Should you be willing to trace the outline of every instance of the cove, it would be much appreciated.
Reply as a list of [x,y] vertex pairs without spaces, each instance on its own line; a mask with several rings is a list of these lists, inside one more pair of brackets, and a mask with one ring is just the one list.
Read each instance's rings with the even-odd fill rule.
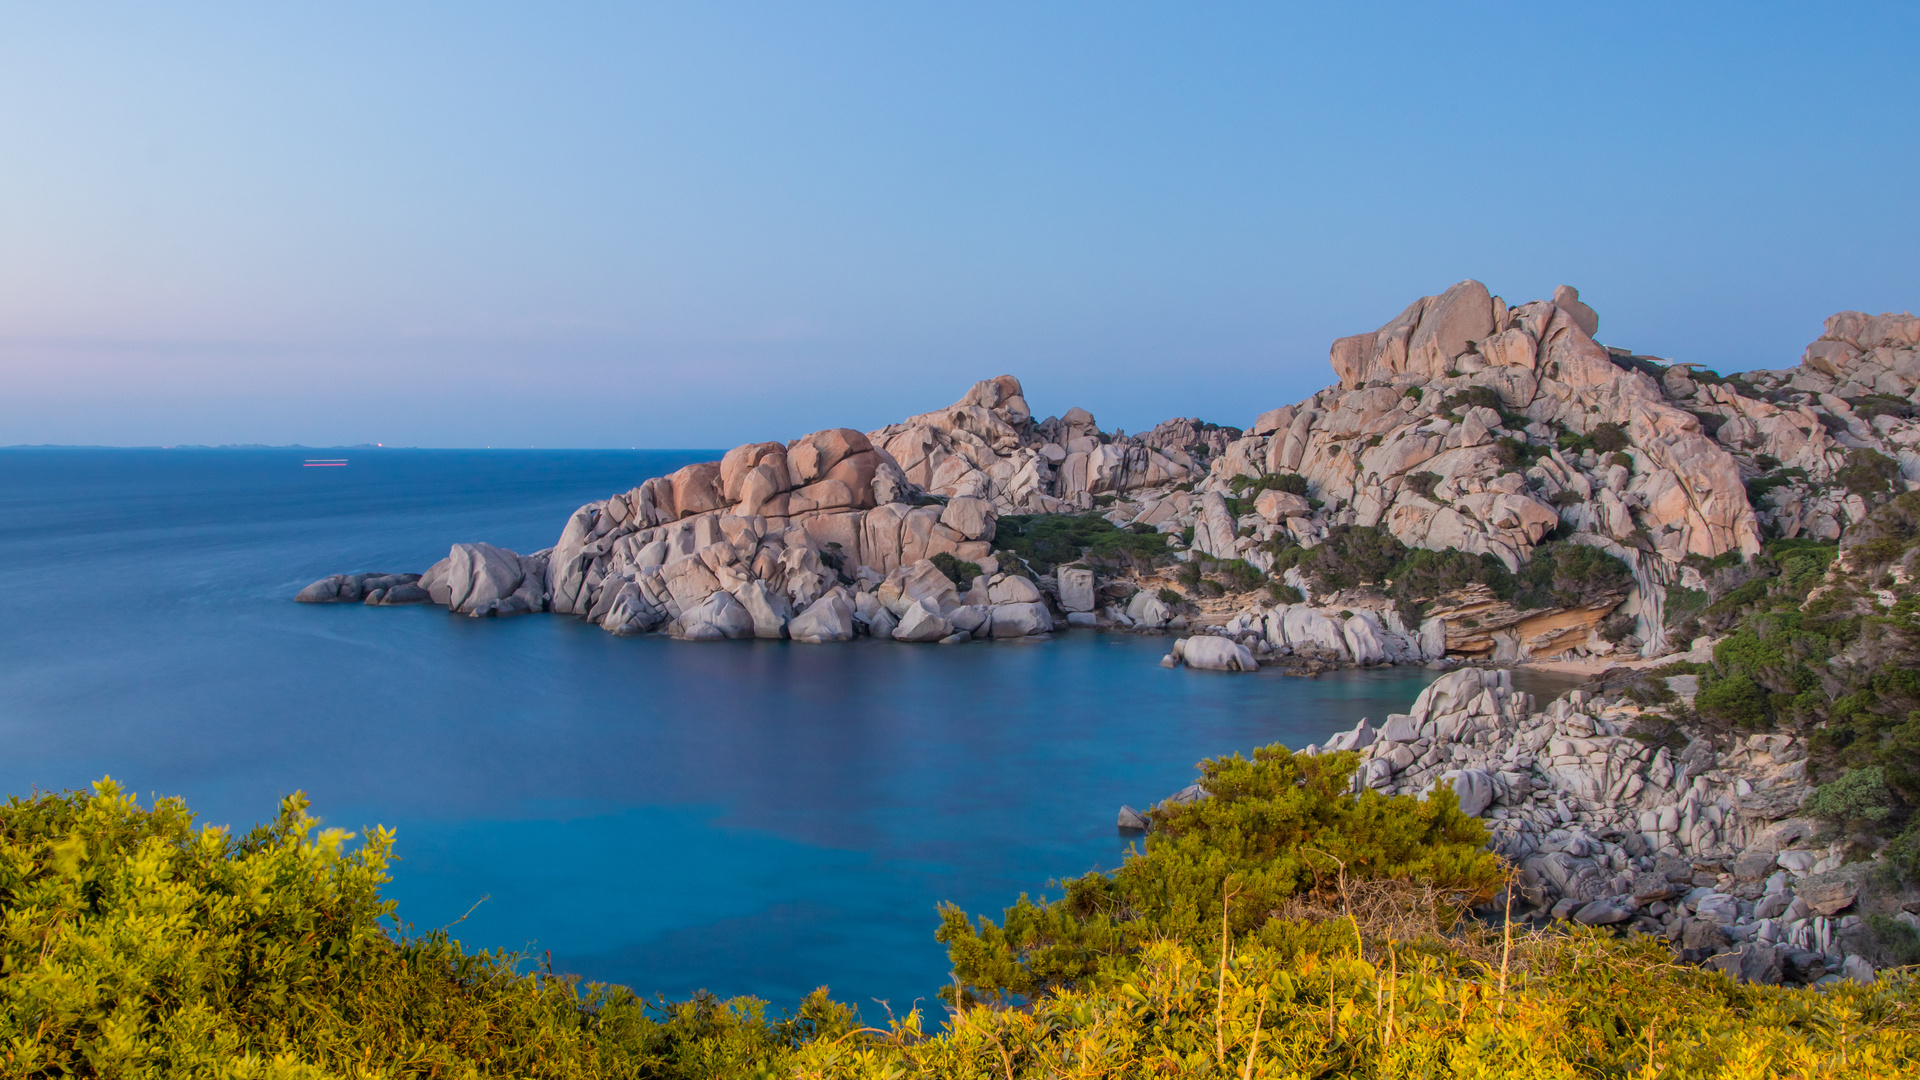
[[425,567],[451,539],[490,537],[534,551],[574,505],[711,453],[349,451],[345,469],[302,469],[306,451],[0,451],[0,590],[13,601],[0,630],[0,781],[8,793],[84,785],[108,773],[140,792],[183,796],[207,820],[242,828],[270,814],[279,795],[304,789],[328,825],[397,829],[399,918],[422,930],[445,926],[469,946],[550,952],[556,969],[674,997],[702,988],[789,1004],[818,984],[857,1004],[929,997],[947,973],[933,930],[939,901],[987,914],[1060,878],[1117,864],[1125,848],[1113,824],[1120,803],[1142,806],[1191,782],[1194,761],[1277,741],[1296,747],[1407,705],[1432,674],[1415,668],[1337,672],[1313,679],[1163,670],[1167,639],[1071,632],[1040,642],[941,647],[865,641],[839,646],[615,638],[576,620],[545,616],[478,621],[435,610],[297,606],[291,592],[350,557],[365,567]]

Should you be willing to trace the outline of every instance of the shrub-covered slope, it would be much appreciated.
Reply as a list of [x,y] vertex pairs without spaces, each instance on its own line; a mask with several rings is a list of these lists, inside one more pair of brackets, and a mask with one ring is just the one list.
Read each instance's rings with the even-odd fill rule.
[[1897,1077],[1920,1070],[1920,989],[1900,974],[1823,993],[1734,985],[1720,975],[1674,964],[1663,947],[1590,934],[1504,936],[1457,915],[1496,886],[1497,869],[1446,793],[1427,802],[1346,792],[1338,781],[1352,755],[1302,760],[1275,749],[1204,765],[1215,798],[1161,813],[1161,827],[1116,875],[1074,881],[1064,901],[1018,905],[1001,931],[950,912],[943,925],[961,975],[961,1003],[936,1017],[915,1009],[876,1029],[820,992],[778,1020],[752,999],[646,1004],[630,992],[525,969],[513,956],[468,953],[444,935],[398,933],[381,898],[392,837],[318,833],[295,797],[273,823],[238,838],[195,824],[176,800],[141,809],[114,785],[0,806],[0,1058],[7,1076],[870,1078],[1555,1076],[1560,1077]]

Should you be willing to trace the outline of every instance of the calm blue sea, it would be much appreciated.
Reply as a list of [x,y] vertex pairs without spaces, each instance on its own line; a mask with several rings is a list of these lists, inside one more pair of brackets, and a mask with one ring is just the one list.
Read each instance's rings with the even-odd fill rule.
[[[1190,782],[1197,759],[1277,741],[1297,746],[1409,704],[1429,675],[1417,670],[1338,673],[1313,680],[1168,671],[1156,666],[1167,641],[1076,632],[1047,643],[931,647],[868,641],[839,646],[617,639],[571,618],[473,620],[434,609],[295,605],[293,592],[328,572],[424,569],[455,541],[488,540],[526,552],[550,545],[575,506],[718,452],[0,450],[0,729],[0,792],[77,788],[109,774],[140,792],[183,796],[204,820],[242,827],[271,815],[281,795],[303,789],[329,825],[396,828],[400,858],[391,890],[402,919],[424,929],[450,924],[467,945],[550,952],[556,968],[654,993],[758,994],[784,1006],[822,983],[852,1003],[929,997],[947,973],[933,934],[940,900],[995,914],[1020,893],[1120,860],[1117,806],[1142,806]],[[345,455],[346,468],[304,468],[303,458]]]

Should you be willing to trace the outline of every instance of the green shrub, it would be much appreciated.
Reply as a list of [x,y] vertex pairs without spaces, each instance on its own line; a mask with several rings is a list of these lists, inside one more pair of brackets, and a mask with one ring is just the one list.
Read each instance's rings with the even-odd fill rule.
[[1423,617],[1425,601],[1474,585],[1486,585],[1500,595],[1511,592],[1511,578],[1500,560],[1489,554],[1471,554],[1452,549],[1441,551],[1413,549],[1390,572],[1392,583],[1389,593],[1395,600],[1404,624],[1414,625]]
[[1805,470],[1800,468],[1778,469],[1776,460],[1776,467],[1767,473],[1746,482],[1745,487],[1749,503],[1758,508],[1769,493],[1779,488],[1789,486],[1798,481],[1804,481],[1807,477]]
[[1746,728],[1764,727],[1769,721],[1771,714],[1768,703],[1769,693],[1745,673],[1718,678],[1704,678],[1695,698],[1695,708],[1701,715],[1720,722]]
[[1406,487],[1426,499],[1433,500],[1435,497],[1435,491],[1438,485],[1444,478],[1439,474],[1431,472],[1421,472],[1408,475],[1405,480]]
[[1565,541],[1555,541],[1536,548],[1530,560],[1515,575],[1511,603],[1524,610],[1533,608],[1593,606],[1616,602],[1626,596],[1633,583],[1632,572],[1624,562],[1599,548]]
[[1304,597],[1300,590],[1294,586],[1279,580],[1273,580],[1268,583],[1269,594],[1276,603],[1285,604],[1296,604],[1304,602]]
[[792,1021],[768,1022],[759,1001],[702,999],[657,1009],[658,1021],[631,991],[526,973],[510,954],[466,953],[443,932],[406,937],[383,926],[394,906],[381,898],[394,837],[377,828],[352,850],[340,829],[319,831],[298,794],[283,801],[277,819],[236,839],[218,826],[196,826],[182,802],[164,798],[146,811],[108,779],[87,793],[44,794],[0,806],[0,904],[7,932],[0,939],[0,1022],[8,1075],[146,1077],[514,1076],[553,1077],[745,1075],[758,1061],[781,1060],[807,1038],[838,1038],[854,1027],[851,1012],[816,993]]
[[1357,756],[1349,753],[1305,757],[1276,746],[1257,749],[1251,761],[1238,755],[1201,762],[1202,784],[1212,797],[1153,810],[1144,852],[1134,851],[1113,874],[1092,873],[1065,883],[1065,896],[1052,902],[1021,897],[998,924],[984,917],[973,920],[955,906],[944,907],[938,939],[945,942],[961,994],[966,1000],[1025,998],[1069,988],[1110,986],[1132,976],[1148,943],[1171,940],[1216,957],[1220,946],[1221,900],[1230,881],[1237,896],[1229,916],[1233,935],[1257,942],[1273,911],[1295,894],[1343,876],[1352,882],[1386,878],[1423,881],[1472,903],[1491,895],[1501,878],[1499,858],[1481,847],[1487,834],[1478,821],[1461,815],[1450,788],[1425,800],[1349,790]]
[[1900,477],[1900,470],[1897,462],[1874,450],[1863,448],[1848,451],[1845,466],[1835,473],[1835,479],[1853,494],[1869,497],[1887,492]]
[[1913,403],[1904,398],[1888,394],[1874,393],[1863,396],[1845,399],[1859,418],[1869,422],[1876,417],[1884,415],[1905,419],[1913,418],[1917,412]]
[[973,580],[981,575],[983,571],[979,565],[975,563],[962,561],[949,552],[940,552],[930,557],[930,561],[963,592],[969,588]]
[[1874,766],[1869,768],[1848,769],[1833,781],[1820,785],[1804,804],[1803,809],[1808,815],[1845,827],[1883,822],[1893,815],[1893,794],[1886,784],[1884,767]]
[[1631,444],[1626,432],[1620,425],[1609,422],[1602,422],[1595,426],[1587,435],[1597,453],[1608,454],[1624,450]]
[[998,518],[993,547],[1022,556],[1041,574],[1061,563],[1071,563],[1087,556],[1096,559],[1135,559],[1150,565],[1168,556],[1166,537],[1143,525],[1122,528],[1094,513],[1075,515],[1011,515]]
[[1217,578],[1232,591],[1249,591],[1260,587],[1268,581],[1267,575],[1256,567],[1242,559],[1233,559],[1214,564],[1213,571]]
[[1869,958],[1878,967],[1904,967],[1920,963],[1920,932],[1883,914],[1872,914],[1865,919],[1864,930]]
[[1563,431],[1556,436],[1556,443],[1563,452],[1570,454],[1579,454],[1591,449],[1602,456],[1625,450],[1631,443],[1624,429],[1615,423],[1603,422],[1595,425],[1586,435]]
[[1184,595],[1170,588],[1162,588],[1158,590],[1157,597],[1170,608],[1183,604],[1186,599]]
[[1463,409],[1474,407],[1482,407],[1498,412],[1502,411],[1503,403],[1495,390],[1484,386],[1472,386],[1445,396],[1438,407],[1438,412],[1457,422]]
[[1547,449],[1509,436],[1502,436],[1495,440],[1494,449],[1495,460],[1504,468],[1522,470],[1532,466],[1538,459],[1547,455]]
[[[1383,528],[1352,525],[1335,525],[1324,542],[1311,549],[1292,549],[1300,569],[1314,585],[1316,591],[1328,592],[1386,580],[1395,566],[1407,556],[1409,549]],[[1276,563],[1276,572],[1285,569]]]
[[1908,878],[1920,878],[1920,818],[1916,818],[1889,843],[1884,853],[1885,859]]

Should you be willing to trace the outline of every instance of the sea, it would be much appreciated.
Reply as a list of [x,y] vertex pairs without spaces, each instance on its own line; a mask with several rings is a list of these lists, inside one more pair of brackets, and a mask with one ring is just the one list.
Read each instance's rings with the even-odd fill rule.
[[1059,880],[1118,865],[1130,842],[1114,825],[1121,804],[1143,807],[1194,781],[1197,761],[1275,743],[1296,747],[1407,706],[1434,674],[1416,667],[1336,672],[1313,679],[1161,669],[1169,639],[1073,631],[1046,641],[936,646],[865,640],[838,646],[615,637],[569,616],[472,619],[434,608],[295,604],[298,589],[332,572],[424,570],[455,542],[484,540],[527,553],[552,545],[573,508],[719,452],[602,450],[0,449],[0,694],[0,794],[78,789],[109,776],[143,797],[181,796],[203,821],[245,830],[298,790],[328,827],[396,830],[398,858],[386,893],[415,932],[444,928],[470,948],[503,949],[592,981],[626,984],[644,996],[755,995],[785,1009],[818,985],[875,1016],[931,998],[950,972],[934,933],[942,902],[994,917],[1021,895],[1060,895]]

